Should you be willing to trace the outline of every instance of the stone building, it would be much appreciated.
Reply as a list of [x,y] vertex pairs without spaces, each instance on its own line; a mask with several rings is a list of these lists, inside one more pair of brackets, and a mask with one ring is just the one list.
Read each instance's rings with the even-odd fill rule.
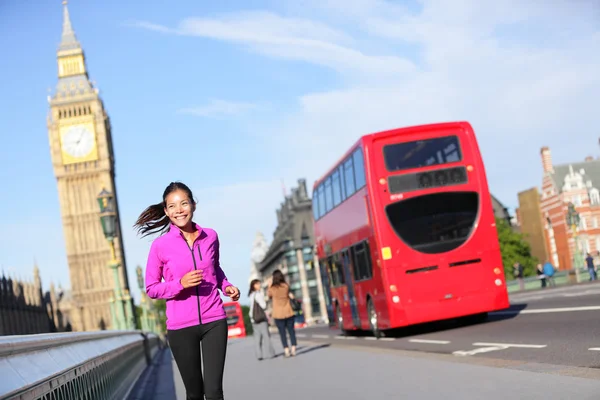
[[[568,270],[574,267],[573,261],[577,252],[585,259],[585,253],[590,252],[597,253],[600,249],[600,159],[595,159],[590,156],[581,162],[575,162],[559,165],[553,165],[551,152],[548,147],[542,147],[541,153],[543,172],[540,208],[541,216],[544,224],[545,238],[551,262],[562,270]],[[572,203],[580,218],[579,226],[567,226],[567,212],[569,203]]]
[[69,293],[64,293],[59,287],[57,291],[52,283],[48,292],[43,291],[39,270],[36,264],[34,268],[33,281],[20,280],[4,276],[0,277],[0,335],[19,335],[66,331],[72,330],[70,319],[70,304]]
[[320,270],[315,249],[315,240],[313,232],[312,207],[312,201],[308,194],[305,179],[298,179],[298,188],[293,188],[290,195],[286,195],[283,202],[277,212],[277,226],[274,231],[273,238],[264,256],[258,263],[258,268],[265,291],[267,286],[267,280],[275,269],[279,269],[284,273],[295,297],[302,302],[304,315],[307,323],[327,321],[327,315]]
[[541,213],[541,199],[538,188],[535,187],[518,193],[519,206],[516,213],[519,232],[523,234],[525,240],[530,246],[532,255],[542,262],[549,258],[548,245],[545,230],[545,223]]

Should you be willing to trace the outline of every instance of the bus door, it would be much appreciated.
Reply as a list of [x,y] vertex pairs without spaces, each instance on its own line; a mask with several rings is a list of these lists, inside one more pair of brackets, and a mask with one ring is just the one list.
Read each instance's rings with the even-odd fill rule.
[[336,322],[332,303],[331,298],[331,290],[328,267],[328,259],[321,259],[319,263],[320,272],[326,307],[328,322],[329,320],[329,326],[334,326]]
[[343,269],[345,277],[346,287],[347,285],[348,300],[351,307],[352,318],[354,326],[358,328],[361,326],[360,321],[355,293],[354,290],[354,282],[351,271],[352,271],[352,263],[349,249],[342,251],[342,257]]

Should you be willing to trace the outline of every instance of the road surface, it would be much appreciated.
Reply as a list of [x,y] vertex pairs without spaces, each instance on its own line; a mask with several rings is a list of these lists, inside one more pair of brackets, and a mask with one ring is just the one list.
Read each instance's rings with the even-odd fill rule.
[[353,334],[345,337],[340,335],[340,330],[323,327],[307,328],[297,332],[300,338],[323,343],[350,343],[356,346],[366,346],[384,349],[397,349],[455,355],[459,357],[482,357],[591,368],[600,368],[600,283],[589,284],[516,294],[511,296],[511,306],[510,310],[491,314],[487,323],[472,324],[456,321],[447,321],[391,331],[387,337],[376,341],[369,333]]

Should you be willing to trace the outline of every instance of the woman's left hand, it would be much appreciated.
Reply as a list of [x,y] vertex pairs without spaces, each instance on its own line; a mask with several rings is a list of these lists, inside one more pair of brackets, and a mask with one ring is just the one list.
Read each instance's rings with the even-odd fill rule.
[[240,296],[240,292],[238,288],[234,286],[229,286],[225,288],[225,294],[230,297],[233,301],[238,301],[238,300]]

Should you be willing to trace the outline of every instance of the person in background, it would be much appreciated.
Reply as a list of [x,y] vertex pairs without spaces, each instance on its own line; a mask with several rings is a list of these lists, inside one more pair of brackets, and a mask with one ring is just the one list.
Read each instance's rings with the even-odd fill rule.
[[554,266],[551,264],[549,260],[546,260],[545,264],[543,266],[543,272],[550,287],[554,287],[556,286],[554,278],[555,270]]
[[266,312],[267,306],[265,299],[260,290],[261,286],[260,280],[255,279],[251,281],[248,295],[250,304],[249,309],[249,314],[253,329],[253,333],[255,344],[255,352],[256,356],[259,361],[266,358],[270,359],[275,357],[275,352],[271,340],[268,317]]
[[587,266],[590,277],[589,281],[593,281],[597,279],[596,271],[595,268],[594,264],[594,260],[591,254],[589,252],[587,253],[586,262]]
[[515,262],[513,266],[513,275],[517,281],[518,281],[520,290],[524,290],[525,289],[524,284],[524,279],[523,281],[524,275],[524,271],[523,267],[519,262]]
[[[296,339],[294,321],[295,323],[295,314],[291,306],[290,301],[293,296],[283,274],[280,270],[274,270],[272,277],[272,282],[268,290],[267,296],[273,301],[273,308],[272,315],[278,329],[284,351],[284,357],[296,356]],[[291,351],[288,345],[286,330],[289,333],[291,345]]]
[[146,270],[146,292],[151,299],[166,299],[167,331],[168,342],[185,387],[187,400],[223,400],[223,378],[228,336],[226,316],[219,290],[236,302],[240,296],[239,289],[229,283],[220,265],[220,248],[218,236],[215,230],[196,224],[193,220],[196,203],[188,186],[179,182],[171,182],[164,191],[161,202],[150,206],[139,216],[134,226],[144,236],[157,232],[164,233],[151,243]]
[[536,272],[538,277],[539,280],[540,278],[541,284],[541,288],[545,288],[546,286],[546,276],[545,276],[543,271],[543,267],[541,263],[538,263]]

